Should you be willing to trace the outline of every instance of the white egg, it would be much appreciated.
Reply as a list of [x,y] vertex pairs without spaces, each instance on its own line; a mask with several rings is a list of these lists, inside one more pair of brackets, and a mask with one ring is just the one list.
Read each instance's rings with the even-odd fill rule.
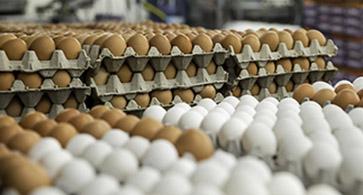
[[107,174],[113,176],[122,182],[125,181],[130,176],[136,173],[138,169],[138,161],[135,155],[129,151],[125,149],[117,149],[113,151],[108,155],[107,155],[103,162],[101,163],[100,168],[101,173]]
[[265,102],[260,102],[256,107],[255,109],[257,113],[258,112],[264,110],[268,110],[274,112],[272,113],[276,113],[278,110],[277,106],[274,104],[268,101],[263,101]]
[[116,192],[119,188],[119,184],[117,180],[113,177],[106,175],[101,175],[103,174],[99,175],[84,187],[79,194],[80,195],[108,195],[111,193]]
[[124,146],[124,148],[129,150],[130,151],[140,160],[143,156],[147,149],[149,148],[150,144],[149,140],[146,139],[146,138],[139,136],[132,136],[129,140]]
[[275,135],[278,142],[279,142],[283,141],[281,140],[287,137],[291,134],[297,134],[301,136],[305,135],[304,134],[302,128],[293,120],[289,118],[282,118],[277,120],[273,128],[273,131]]
[[306,195],[340,195],[342,194],[331,186],[324,184],[316,184],[318,185],[311,186],[307,191]]
[[194,186],[190,195],[222,195],[224,194],[218,187],[211,185],[200,184],[195,186]]
[[222,126],[228,118],[226,116],[219,112],[211,112],[207,114],[202,121],[201,124],[200,128],[208,134],[216,135],[220,130]]
[[39,161],[43,156],[52,151],[57,150],[61,150],[62,147],[61,146],[59,142],[55,139],[50,137],[45,137],[47,138],[43,138],[37,143],[33,146],[32,147],[28,153],[28,156],[34,161]]
[[112,147],[116,148],[121,147],[125,144],[126,144],[129,139],[129,135],[125,132],[121,130],[117,129],[113,129],[104,134],[104,135],[101,140],[105,141],[106,142],[112,146]]
[[334,86],[334,88],[336,88],[341,85],[343,84],[347,84],[353,86],[353,85],[350,81],[346,80],[341,80],[337,82]]
[[247,113],[243,111],[235,111],[233,115],[232,114],[232,119],[233,117],[235,118],[242,119],[240,120],[244,121],[248,126],[253,120],[252,116]]
[[252,118],[256,113],[256,112],[254,108],[248,105],[238,105],[235,112],[244,112],[248,113]]
[[287,98],[283,98],[280,102],[279,101],[278,108],[281,108],[279,107],[287,104],[288,105],[293,105],[295,107],[300,107],[300,105],[295,99],[290,97],[285,97]]
[[287,137],[281,140],[277,153],[277,163],[281,166],[285,166],[289,163],[297,162],[301,162],[303,158],[311,148],[312,146],[312,142],[307,138],[298,134],[292,134]]
[[270,181],[271,177],[271,171],[267,164],[263,161],[253,156],[245,156],[241,158],[237,160],[237,162],[231,173],[232,174],[237,173],[241,171],[245,172],[246,170],[250,174],[257,178],[258,178],[258,180],[264,183],[266,183]]
[[230,152],[231,152],[236,155],[241,155],[241,150],[240,146],[239,141],[243,135],[246,130],[248,126],[245,122],[237,118],[232,117],[222,125],[221,131],[218,134],[218,142],[221,148]]
[[230,114],[228,115],[232,115],[234,113],[235,109],[232,105],[226,102],[222,102],[218,104],[218,107],[222,108]]
[[[279,112],[277,113],[277,117],[278,119],[282,119],[287,118],[292,120],[297,124],[300,126],[303,124],[303,121],[299,114],[300,113],[295,113],[295,112],[290,110],[286,110],[286,111]],[[275,124],[277,122],[276,120]]]
[[216,161],[214,160],[205,160],[198,164],[198,165],[191,178],[193,185],[204,184],[220,187],[224,186],[225,183],[229,176],[229,174],[227,170]]
[[202,115],[205,116],[208,114],[208,110],[205,108],[201,106],[198,105],[193,107],[188,111],[196,111]]
[[144,195],[144,193],[140,190],[132,186],[124,186],[119,190],[108,195]]
[[72,156],[68,151],[64,150],[55,150],[48,153],[40,159],[40,164],[46,169],[48,174],[52,179],[56,177],[63,166],[67,163],[72,160],[73,157]]
[[198,102],[198,105],[203,107],[207,109],[209,111],[215,107],[217,106],[217,105],[214,100],[213,100],[209,98],[205,98],[201,100]]
[[326,119],[328,122],[330,126],[332,131],[341,130],[343,130],[347,128],[354,127],[353,121],[351,119],[348,114],[344,113],[335,113],[337,114],[332,114],[328,116],[326,114]]
[[290,173],[286,172],[281,172],[274,174],[268,186],[269,191],[271,195],[305,195],[305,190],[304,186],[299,179],[294,175]]
[[73,159],[64,165],[60,171],[58,177],[55,181],[55,185],[67,193],[79,193],[81,189],[82,189],[90,182],[94,179],[96,174],[94,169],[92,167],[87,161],[79,159]]
[[355,79],[352,84],[353,84],[353,86],[356,91],[361,91],[359,90],[363,89],[363,77],[359,77]]
[[306,121],[304,122],[302,126],[303,130],[304,130],[305,134],[309,134],[315,131],[325,132],[327,133],[331,133],[332,131],[331,127],[328,122],[325,119],[313,118]]
[[192,186],[186,178],[180,175],[174,174],[167,174],[156,184],[151,194],[164,195],[172,195],[170,194],[177,195],[187,195],[191,192]]
[[339,149],[339,145],[337,139],[330,133],[322,131],[314,131],[310,133],[309,132],[308,136],[310,140],[314,143],[323,143],[327,144],[336,149]]
[[363,129],[363,108],[357,107],[359,108],[356,108],[352,109],[349,113],[349,115],[354,125],[360,128],[361,129]]
[[341,108],[338,106],[334,104],[330,104],[328,105],[327,105],[323,108],[323,112],[326,117],[329,117],[337,113],[340,113],[341,114],[346,112]]
[[244,95],[240,97],[240,101],[239,105],[248,105],[252,107],[253,108],[257,107],[256,106],[259,102],[254,96],[250,95]]
[[103,161],[106,157],[108,155],[112,152],[112,147],[107,143],[103,141],[96,141],[88,146],[83,152],[81,156],[81,158],[85,159],[86,160],[93,166],[98,169],[100,169],[100,166]]
[[167,174],[170,173],[181,175],[187,178],[191,176],[191,175],[194,171],[196,168],[196,162],[188,158],[179,158],[178,160],[173,163],[168,167],[167,171],[165,171]]
[[187,110],[191,109],[191,106],[188,104],[184,102],[178,102],[180,103],[176,103],[174,106],[174,107],[178,107],[183,108],[187,111]]
[[214,153],[212,157],[215,160],[220,163],[220,165],[229,170],[231,170],[235,165],[237,161],[235,156],[228,152],[222,151],[224,150],[217,149]]
[[266,114],[256,114],[254,118],[253,124],[254,123],[262,123],[268,127],[270,128],[268,129],[272,129],[277,119],[274,115],[274,117],[272,117]]
[[64,192],[57,188],[53,187],[40,187],[36,189],[31,192],[30,195],[67,195]]
[[163,171],[167,169],[170,165],[178,159],[178,153],[174,145],[168,141],[160,139],[158,140],[153,141],[148,149],[145,153],[142,159],[142,164],[145,166],[149,166],[157,169],[161,171]]
[[323,81],[317,81],[312,84],[312,85],[314,89],[315,92],[317,92],[321,90],[322,89],[329,89],[334,91],[334,88],[329,84]]
[[323,115],[322,109],[320,105],[314,101],[305,101],[305,102],[301,104],[300,111],[300,115],[304,121],[305,120],[311,118],[324,118],[324,113]]
[[339,175],[338,175],[340,183],[344,190],[350,191],[354,189],[354,187],[358,182],[361,186],[361,182],[363,181],[363,175],[361,174],[363,171],[363,167],[361,163],[362,161],[363,163],[363,150],[361,149],[355,149],[353,150],[352,150],[348,153],[344,155],[344,158],[341,167],[339,171]]
[[267,101],[273,103],[276,107],[279,103],[279,101],[274,97],[270,96],[265,98],[260,102],[262,102]]
[[244,194],[259,195],[269,195],[269,194],[265,185],[260,179],[256,177],[256,175],[246,169],[242,170],[240,170],[236,172],[233,172],[231,176],[228,180],[225,186],[225,189],[226,195],[240,195]]
[[156,120],[161,122],[163,118],[166,113],[165,109],[162,107],[158,105],[153,105],[149,106],[145,111],[144,110],[143,117],[147,117],[152,118]]
[[300,111],[300,107],[295,105],[296,104],[290,103],[286,103],[284,104],[279,104],[278,107],[278,111],[277,113],[285,111],[290,111],[298,114]]
[[179,121],[179,120],[184,113],[187,112],[187,109],[184,108],[179,106],[174,106],[166,112],[162,121],[165,125],[177,125]]
[[203,115],[196,111],[189,111],[185,113],[184,113],[180,119],[178,123],[178,127],[184,130],[186,130],[192,128],[199,128],[203,119]]
[[209,112],[209,113],[216,112],[218,112],[222,114],[227,118],[230,118],[231,114],[224,109],[220,107],[216,107]]
[[72,155],[77,156],[81,155],[83,151],[87,146],[96,141],[94,137],[88,134],[79,134],[75,136],[68,142],[66,148]]
[[149,193],[159,181],[161,179],[161,175],[159,171],[156,169],[150,167],[144,166],[138,170],[139,171],[127,179],[126,185],[130,185],[135,187],[136,188],[141,190],[146,193]]
[[335,131],[334,134],[339,144],[339,146],[342,152],[349,152],[350,149],[363,148],[363,135],[360,129],[356,128],[349,128],[347,129],[343,129]]
[[234,108],[238,105],[240,101],[239,100],[237,97],[233,96],[229,96],[225,98],[224,97],[223,102],[225,102],[231,104]]

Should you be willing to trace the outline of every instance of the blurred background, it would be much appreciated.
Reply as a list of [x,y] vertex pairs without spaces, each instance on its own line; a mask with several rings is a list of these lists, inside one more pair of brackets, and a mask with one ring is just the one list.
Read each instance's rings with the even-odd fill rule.
[[287,28],[294,29],[301,27],[318,29],[335,41],[339,48],[338,56],[333,61],[340,69],[336,79],[346,79],[351,80],[358,76],[363,75],[363,0],[0,0],[0,19],[4,20],[24,22],[28,21],[47,22],[57,23],[62,22],[87,22],[107,20],[120,20],[134,22],[148,20],[172,23],[185,23],[194,26],[201,26],[209,28],[225,28],[241,30],[263,28],[275,28],[280,29]]

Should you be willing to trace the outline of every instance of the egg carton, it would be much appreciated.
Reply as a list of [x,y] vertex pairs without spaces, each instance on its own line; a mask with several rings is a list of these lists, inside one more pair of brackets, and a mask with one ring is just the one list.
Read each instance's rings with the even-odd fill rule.
[[26,52],[21,60],[9,60],[6,54],[3,50],[0,50],[0,72],[18,71],[25,72],[38,72],[46,77],[52,75],[58,70],[67,70],[72,77],[80,77],[83,73],[83,72],[91,67],[90,60],[85,50],[81,50],[81,51],[77,59],[67,59],[64,54],[62,50],[55,50],[51,56],[50,60],[39,60],[35,52],[31,50],[26,51]]
[[321,46],[318,41],[319,40],[313,39],[308,47],[304,47],[302,41],[295,41],[293,49],[288,49],[285,43],[280,43],[276,51],[271,51],[270,46],[269,48],[268,44],[263,44],[259,52],[253,52],[251,45],[244,45],[242,52],[237,54],[234,51],[231,45],[229,49],[231,53],[231,56],[234,60],[236,64],[248,62],[265,61],[276,61],[282,58],[310,57],[317,56],[325,56],[332,57],[336,55],[338,50],[337,46],[334,43],[332,39],[328,39],[325,46]]

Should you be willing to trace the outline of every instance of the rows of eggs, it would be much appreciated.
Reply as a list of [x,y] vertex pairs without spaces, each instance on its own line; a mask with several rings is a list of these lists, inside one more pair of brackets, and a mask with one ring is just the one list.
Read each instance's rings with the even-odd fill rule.
[[[315,185],[306,190],[302,182],[293,174],[286,172],[272,173],[267,164],[255,157],[249,156],[238,158],[228,153],[219,150],[212,154],[212,144],[198,136],[185,138],[183,146],[178,145],[180,138],[175,143],[175,138],[179,136],[185,136],[190,132],[201,135],[198,130],[183,131],[175,127],[171,127],[167,130],[159,130],[155,137],[149,140],[145,135],[129,137],[126,132],[118,129],[109,130],[102,136],[98,137],[93,134],[77,134],[65,142],[65,136],[53,136],[42,138],[31,132],[25,131],[28,135],[18,133],[6,143],[10,149],[22,151],[27,158],[13,151],[9,151],[5,146],[1,145],[0,161],[2,165],[0,171],[5,194],[29,193],[33,195],[60,195],[64,194],[111,195],[121,194],[126,195],[156,194],[160,195],[174,194],[217,195],[227,194],[234,195],[240,194],[275,195],[317,195],[322,193],[328,195],[339,195],[340,193],[330,186],[324,185]],[[58,127],[58,131],[66,131],[65,123],[56,125],[56,121],[80,121],[80,118],[91,115],[96,117],[107,118],[108,123],[115,121],[126,130],[130,123],[121,122],[118,118],[122,120],[134,118],[137,127],[141,121],[151,121],[154,125],[158,121],[144,116],[142,120],[130,115],[126,116],[117,110],[109,110],[104,107],[98,107],[92,110],[89,115],[77,113],[73,110],[68,110],[58,116],[55,120],[47,119],[39,113],[32,114],[22,120],[19,124],[27,128],[33,124],[37,126],[52,123]],[[203,160],[198,162],[186,155],[179,158],[178,153],[181,147],[195,154],[207,153]],[[16,125],[12,119],[2,117],[2,124],[10,126]],[[179,107],[187,108],[188,105],[180,103]],[[192,142],[194,146],[185,146]],[[37,137],[35,142],[31,137]],[[12,139],[18,139],[16,144]],[[144,124],[142,128],[151,124]],[[285,185],[289,185],[287,192]],[[53,187],[45,187],[53,184]],[[108,126],[105,121],[103,125]],[[94,126],[94,123],[88,126]]]

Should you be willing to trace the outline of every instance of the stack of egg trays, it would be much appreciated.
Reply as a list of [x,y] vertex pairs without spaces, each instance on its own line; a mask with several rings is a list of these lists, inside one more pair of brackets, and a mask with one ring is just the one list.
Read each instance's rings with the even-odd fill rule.
[[[227,82],[228,76],[227,72],[222,67],[226,58],[229,56],[229,52],[223,48],[220,44],[216,44],[211,52],[204,52],[198,45],[194,46],[191,54],[183,54],[178,47],[173,47],[170,55],[162,55],[155,47],[151,47],[147,55],[143,56],[139,56],[131,47],[126,48],[124,56],[113,56],[111,52],[106,48],[101,49],[96,45],[83,47],[88,51],[96,71],[102,66],[110,73],[107,83],[104,85],[97,85],[92,77],[89,78],[89,83],[93,90],[96,97],[104,103],[109,102],[113,96],[118,96],[123,95],[128,101],[125,110],[130,111],[145,110],[133,100],[136,95],[140,93],[148,93],[155,90],[170,90],[180,88],[192,88],[195,93],[200,92],[205,85],[212,84],[218,90]],[[116,74],[121,67],[128,65],[133,73],[132,80],[128,83],[122,83]],[[155,71],[155,75],[153,81],[145,81],[141,73],[149,62]],[[163,72],[169,63],[173,64],[177,70],[176,78],[172,79],[167,79]],[[170,105],[164,105],[155,98],[151,99],[150,105],[161,105],[165,107],[169,107],[177,103],[182,101],[179,96],[175,96]],[[186,70],[193,60],[198,69],[196,77],[188,77]],[[209,75],[206,68],[213,59],[217,67],[215,74]],[[190,104],[194,104],[203,98],[196,94],[194,101]],[[215,100],[222,100],[223,94],[217,94]]]
[[[325,69],[319,69],[317,65],[314,62],[317,56],[323,56],[332,57],[336,55],[338,48],[331,39],[327,40],[326,46],[320,46],[318,41],[313,39],[309,47],[304,47],[301,41],[296,41],[293,49],[288,50],[285,43],[280,43],[276,52],[272,52],[267,44],[263,44],[259,52],[253,52],[252,48],[248,45],[245,45],[241,53],[235,54],[232,47],[230,48],[231,54],[231,58],[230,63],[226,63],[228,70],[233,70],[235,65],[242,69],[239,73],[234,73],[229,72],[230,77],[229,79],[232,83],[232,85],[239,85],[242,91],[242,94],[250,94],[250,90],[257,81],[261,89],[258,98],[261,99],[271,95],[280,98],[286,97],[290,95],[285,88],[286,84],[291,80],[295,83],[295,87],[301,84],[308,78],[311,83],[319,80],[328,81],[335,75],[337,69],[332,62],[328,61]],[[282,58],[296,58],[298,57],[307,57],[311,63],[309,70],[305,71],[297,64],[293,65],[293,69],[292,72],[285,72],[281,65],[277,64],[276,70],[274,74],[267,74],[264,68],[268,61],[277,61]],[[259,67],[259,71],[257,76],[249,75],[246,69],[250,62],[255,62]],[[275,80],[278,89],[276,94],[270,94],[267,87]]]
[[[50,60],[39,60],[35,52],[30,50],[26,52],[21,60],[9,60],[6,54],[3,50],[0,50],[0,72],[38,72],[43,78],[43,82],[40,88],[29,88],[20,80],[15,80],[12,85],[11,89],[7,91],[0,91],[0,113],[6,114],[6,108],[13,98],[18,97],[24,106],[21,116],[33,110],[43,96],[48,96],[52,104],[50,111],[48,114],[50,118],[55,116],[64,109],[63,105],[72,93],[78,102],[78,109],[85,112],[87,109],[84,102],[87,96],[90,95],[91,90],[86,84],[81,81],[80,77],[86,70],[90,68],[90,59],[84,50],[81,51],[77,59],[73,59],[71,60],[66,58],[62,50],[56,50],[54,51]],[[71,82],[68,87],[57,87],[52,80],[53,75],[59,70],[66,70],[72,78]]]

